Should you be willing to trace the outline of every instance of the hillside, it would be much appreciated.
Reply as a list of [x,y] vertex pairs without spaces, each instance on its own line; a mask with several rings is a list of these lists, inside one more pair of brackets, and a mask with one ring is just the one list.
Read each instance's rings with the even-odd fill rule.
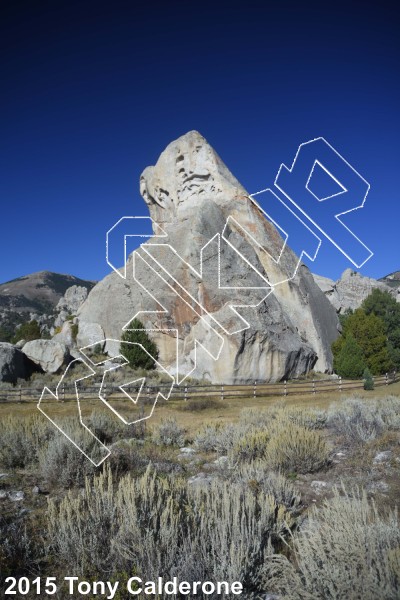
[[42,314],[54,308],[67,289],[75,284],[90,289],[94,286],[95,282],[80,279],[71,275],[62,274],[45,271],[41,271],[35,273],[20,277],[4,283],[0,285],[0,308],[18,309],[18,311],[34,311]]
[[90,290],[96,282],[81,279],[71,275],[55,273],[47,271],[40,271],[0,284],[0,339],[7,340],[12,336],[17,325],[33,318],[39,318],[42,323],[46,322],[47,317],[53,314],[58,302],[63,296],[68,288],[75,285],[84,287]]
[[400,271],[396,271],[394,272],[389,274],[379,279],[379,281],[386,283],[387,285],[391,287],[396,288],[400,287]]

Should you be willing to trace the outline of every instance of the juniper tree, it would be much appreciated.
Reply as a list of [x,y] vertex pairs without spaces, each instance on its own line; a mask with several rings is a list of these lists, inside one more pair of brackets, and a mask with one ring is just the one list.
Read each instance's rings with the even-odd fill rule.
[[120,349],[122,355],[128,360],[131,367],[136,369],[141,368],[148,370],[155,368],[155,361],[158,359],[159,353],[157,346],[150,338],[145,330],[142,322],[136,318],[131,321],[127,330],[125,330],[122,336],[122,341]]

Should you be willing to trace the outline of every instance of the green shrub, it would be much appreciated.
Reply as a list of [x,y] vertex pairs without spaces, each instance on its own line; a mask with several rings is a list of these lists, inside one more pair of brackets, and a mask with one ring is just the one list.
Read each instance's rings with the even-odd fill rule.
[[178,446],[182,447],[185,443],[185,429],[179,426],[175,418],[171,417],[169,418],[163,419],[160,425],[154,429],[152,437],[153,442],[158,445],[173,446]]
[[22,468],[34,463],[38,460],[38,452],[53,434],[53,428],[48,420],[38,415],[23,418],[12,416],[5,417],[0,422],[0,464],[6,468]]
[[364,390],[373,390],[374,388],[374,381],[371,373],[369,369],[367,367],[364,371],[363,375],[364,381]]
[[91,413],[87,425],[89,428],[103,444],[107,444],[112,442],[119,436],[123,434],[126,427],[122,421],[115,415],[109,411],[107,412],[96,410]]
[[373,314],[381,318],[385,323],[387,331],[387,343],[389,355],[394,368],[400,369],[400,305],[390,293],[379,289],[375,289],[371,293],[363,302],[362,307],[367,315]]
[[[129,325],[129,329],[122,334],[122,341],[120,349],[121,354],[127,359],[132,368],[155,369],[155,362],[158,358],[159,354],[156,344],[150,339],[147,333],[144,329],[144,325],[137,319],[133,319]],[[145,352],[138,344],[140,344],[148,352]]]
[[387,396],[386,398],[365,400],[357,397],[347,399],[343,402],[330,408],[328,418],[328,425],[337,435],[342,436],[345,442],[350,445],[367,443],[375,439],[388,430],[400,430],[400,398],[392,396]]
[[19,326],[11,343],[16,343],[20,340],[32,341],[41,338],[41,333],[39,325],[36,320],[32,320],[24,323]]
[[50,499],[47,517],[50,549],[60,567],[79,576],[89,573],[105,573],[109,576],[119,571],[132,571],[132,565],[144,580],[158,576],[168,578],[175,576],[186,581],[213,580],[242,581],[248,592],[260,591],[260,580],[268,554],[279,549],[282,539],[288,538],[293,522],[291,514],[270,495],[226,481],[214,481],[207,487],[192,486],[176,476],[160,478],[150,467],[141,478],[123,477],[116,486],[107,466],[103,473],[91,481],[87,480],[83,495],[77,495],[70,491],[61,502]]
[[334,369],[340,376],[348,378],[360,378],[364,369],[359,365],[364,362],[364,368],[368,367],[375,376],[386,372],[392,368],[392,361],[390,357],[387,340],[387,327],[383,319],[372,313],[367,314],[363,309],[359,308],[346,318],[343,327],[342,335],[331,345],[334,357]]
[[286,473],[310,473],[318,471],[329,465],[330,459],[330,450],[324,438],[319,432],[311,430],[298,426],[293,423],[282,420],[276,424],[275,428],[271,433],[271,438],[267,445],[264,456],[266,462],[271,469],[277,470],[281,470]]
[[300,406],[296,406],[294,407],[288,407],[284,409],[283,416],[297,425],[311,429],[323,429],[327,423],[327,415],[326,411],[312,408],[307,408]]
[[132,471],[136,473],[143,473],[148,465],[149,461],[144,452],[142,446],[138,445],[137,440],[133,439],[123,439],[116,442],[110,447],[111,451],[111,456],[107,459],[107,463],[110,467],[113,473],[119,475]]
[[[66,488],[83,485],[86,476],[94,472],[94,466],[88,459],[67,437],[57,430],[49,442],[39,453],[39,466],[41,474],[50,484]],[[85,448],[86,438],[80,429],[71,433],[71,426],[67,419],[63,425],[63,430],[70,434],[74,439],[79,441],[80,436],[82,442],[81,446]]]
[[249,461],[264,457],[267,445],[271,437],[270,431],[266,429],[262,430],[254,430],[249,432],[238,439],[229,453],[229,457],[233,464],[234,463],[244,461]]
[[201,451],[206,452],[216,452],[220,455],[227,455],[228,453],[240,439],[244,435],[252,428],[248,425],[244,425],[240,423],[236,424],[229,424],[213,423],[211,424],[205,424],[195,436],[194,441],[194,446]]
[[300,497],[299,493],[291,482],[281,473],[272,471],[267,468],[264,460],[257,460],[249,462],[245,462],[232,469],[227,469],[219,476],[224,476],[229,480],[239,484],[244,485],[256,492],[261,492],[274,497],[276,502],[283,505],[292,510],[297,509],[300,505]]
[[357,379],[361,377],[366,365],[364,354],[362,349],[350,332],[345,338],[340,338],[332,344],[332,349],[334,357],[334,369],[336,373],[342,377],[350,379]]
[[282,600],[309,600],[313,599],[336,600],[346,600],[350,599],[365,600],[393,600],[399,597],[400,581],[400,531],[397,513],[391,512],[385,517],[379,516],[373,501],[368,501],[365,492],[341,496],[336,489],[334,497],[325,503],[322,508],[312,509],[306,522],[294,539],[294,553],[293,562],[282,556],[277,556],[267,564],[268,577],[266,585],[282,596]]
[[341,405],[339,407],[335,406],[331,408],[328,423],[330,428],[338,435],[342,437],[347,444],[351,445],[364,444],[374,439],[383,433],[387,428],[377,404],[372,401],[367,401],[357,398],[350,398]]

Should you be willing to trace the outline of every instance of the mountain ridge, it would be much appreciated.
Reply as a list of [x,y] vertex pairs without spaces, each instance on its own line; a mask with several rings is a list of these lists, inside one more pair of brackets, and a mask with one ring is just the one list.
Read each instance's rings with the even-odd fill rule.
[[24,322],[34,319],[38,320],[42,326],[47,325],[47,331],[51,326],[51,321],[57,305],[59,301],[70,287],[75,286],[84,287],[89,291],[94,287],[95,282],[79,278],[72,275],[59,273],[43,270],[18,277],[0,284],[0,323],[1,337],[5,341],[9,341],[13,336],[18,325]]

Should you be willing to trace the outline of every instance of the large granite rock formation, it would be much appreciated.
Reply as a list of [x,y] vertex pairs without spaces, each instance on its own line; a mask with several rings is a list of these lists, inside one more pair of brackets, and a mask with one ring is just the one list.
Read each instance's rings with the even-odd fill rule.
[[[160,363],[171,372],[191,373],[197,351],[197,367],[192,376],[218,382],[274,381],[297,376],[313,368],[328,373],[332,367],[331,342],[338,336],[338,320],[335,310],[316,284],[308,268],[302,264],[292,278],[299,260],[287,245],[278,263],[271,256],[278,257],[284,243],[275,226],[270,222],[206,141],[198,132],[192,131],[171,143],[161,155],[156,165],[145,169],[140,179],[140,189],[153,221],[161,225],[167,237],[152,237],[149,244],[171,244],[176,251],[175,255],[165,246],[143,247],[128,259],[126,280],[114,272],[95,286],[78,312],[79,331],[83,333],[90,322],[100,325],[107,338],[120,339],[123,327],[139,312],[166,309],[166,314],[138,314],[145,327],[159,330],[151,333],[160,350]],[[260,304],[255,308],[239,308],[238,312],[251,324],[248,328],[236,333],[244,325],[228,305],[235,298],[238,304]],[[196,338],[215,356],[220,352],[219,360],[215,360],[195,343]],[[106,349],[111,356],[118,352],[118,343],[108,343]],[[223,234],[219,253],[217,240],[207,243],[217,234]],[[132,274],[134,265],[137,278],[151,294],[147,293],[134,279]],[[273,292],[266,290],[265,279],[275,284]],[[206,308],[207,317],[203,320],[197,302]],[[200,276],[200,252],[208,244],[203,253],[203,272]],[[264,288],[264,290],[231,290],[244,287]],[[163,272],[154,259],[164,266],[173,278]],[[221,264],[221,282],[218,282],[218,257]],[[177,365],[176,347],[180,358]],[[160,233],[155,225],[153,233]]]
[[354,310],[360,307],[362,303],[371,293],[375,289],[379,289],[391,293],[400,302],[400,296],[396,287],[391,287],[384,282],[360,274],[360,273],[349,268],[344,271],[342,275],[336,282],[328,278],[317,275],[314,275],[314,280],[334,307],[338,313],[342,313],[348,309]]

